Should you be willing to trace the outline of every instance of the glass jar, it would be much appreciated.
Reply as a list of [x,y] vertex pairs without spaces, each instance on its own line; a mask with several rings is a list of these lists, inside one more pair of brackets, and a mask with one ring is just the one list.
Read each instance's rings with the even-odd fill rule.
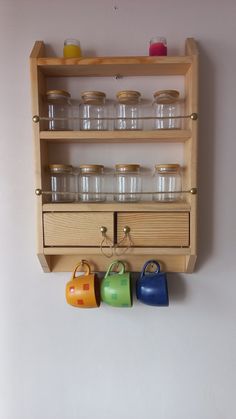
[[154,116],[160,118],[167,118],[165,119],[155,119],[154,124],[154,129],[181,129],[181,119],[179,118],[175,119],[176,116],[180,116],[181,110],[179,98],[179,92],[175,90],[162,90],[154,93],[154,100],[153,104],[154,110]]
[[101,202],[106,200],[106,196],[104,194],[104,166],[102,165],[88,164],[78,166],[80,170],[79,179],[79,192],[80,200],[84,202]]
[[106,119],[108,115],[108,110],[106,104],[106,94],[102,92],[96,91],[86,91],[88,92],[83,92],[81,96],[82,100],[80,107],[80,117],[84,119],[81,120],[80,129],[83,130],[108,130],[108,120]]
[[115,167],[115,191],[114,200],[121,202],[135,202],[140,201],[141,197],[140,193],[142,188],[142,181],[140,171],[140,165],[136,164],[117,164]]
[[149,56],[166,56],[167,54],[167,43],[166,38],[162,37],[153,37],[155,38],[151,38],[149,45]]
[[[70,95],[67,91],[63,90],[49,90],[46,92],[47,110],[48,116],[50,119],[48,122],[48,130],[70,130],[70,124],[68,119],[71,114],[71,110]],[[58,120],[54,118],[64,118]]]
[[76,58],[81,57],[81,51],[80,42],[76,39],[66,39],[64,42],[63,54],[65,58]]
[[116,117],[114,126],[116,130],[142,130],[142,120],[138,119],[141,115],[141,110],[140,106],[141,94],[137,91],[126,90],[118,92],[116,96],[118,101],[116,105]]
[[182,190],[182,183],[181,168],[179,164],[159,164],[155,166],[154,181],[154,190],[159,193],[153,195],[153,199],[157,201],[177,201],[182,199],[182,193],[174,193]]
[[54,202],[71,202],[75,201],[76,197],[75,190],[75,179],[72,165],[56,164],[49,165],[51,184],[51,192],[52,190],[51,201]]

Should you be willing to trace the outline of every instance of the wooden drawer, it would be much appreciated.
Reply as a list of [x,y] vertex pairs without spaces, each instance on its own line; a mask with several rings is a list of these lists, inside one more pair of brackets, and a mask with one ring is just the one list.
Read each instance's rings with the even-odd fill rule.
[[126,226],[130,226],[130,236],[134,246],[163,247],[185,247],[189,246],[189,212],[155,212],[157,213],[149,212],[150,213],[140,212],[137,213],[133,212],[122,212],[117,214],[117,237],[118,243],[124,236],[123,228]]
[[43,214],[44,238],[44,246],[100,246],[102,239],[102,235],[100,229],[101,225],[107,227],[107,236],[113,243],[113,233],[114,217],[113,212],[51,212]]

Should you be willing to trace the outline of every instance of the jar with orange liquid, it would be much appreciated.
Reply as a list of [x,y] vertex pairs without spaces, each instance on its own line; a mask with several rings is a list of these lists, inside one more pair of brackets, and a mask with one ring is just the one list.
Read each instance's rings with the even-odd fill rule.
[[66,39],[64,42],[63,54],[65,58],[77,58],[81,57],[81,50],[80,43],[78,40],[74,39]]

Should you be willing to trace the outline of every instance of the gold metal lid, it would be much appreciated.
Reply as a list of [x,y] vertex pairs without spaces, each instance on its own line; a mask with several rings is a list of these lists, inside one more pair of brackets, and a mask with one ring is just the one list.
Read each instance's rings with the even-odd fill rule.
[[99,103],[103,103],[105,98],[106,98],[106,94],[104,92],[98,91],[86,91],[81,93],[81,97],[84,102],[85,103],[89,103],[94,104]]
[[51,173],[55,173],[70,172],[73,170],[73,166],[72,165],[58,164],[51,164],[50,163],[49,168],[51,172]]
[[138,172],[140,169],[140,165],[138,164],[116,164],[115,166],[116,172],[122,173],[126,172],[124,173],[131,172]]
[[159,165],[155,165],[155,170],[159,172],[160,173],[171,173],[178,172],[180,169],[180,165],[178,164],[157,164]]
[[83,164],[85,165],[80,165],[79,168],[82,174],[88,173],[86,174],[99,173],[103,173],[104,167],[103,165],[89,164]]
[[49,90],[46,92],[46,96],[48,97],[52,96],[56,96],[71,97],[70,93],[64,90]]
[[138,103],[139,100],[141,96],[140,92],[131,90],[125,90],[117,92],[116,96],[119,102],[122,103]]
[[177,101],[179,97],[179,91],[175,90],[162,90],[160,91],[156,91],[153,95],[157,103],[165,104],[169,104],[173,103]]

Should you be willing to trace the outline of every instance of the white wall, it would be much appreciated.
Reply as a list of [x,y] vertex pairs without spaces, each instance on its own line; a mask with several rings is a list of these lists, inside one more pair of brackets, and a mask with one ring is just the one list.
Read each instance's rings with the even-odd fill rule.
[[[200,2],[189,0],[136,0],[86,0],[49,1],[23,0],[0,0],[1,98],[0,102],[1,138],[0,170],[1,196],[1,221],[0,362],[0,419],[116,419],[120,418],[129,419],[231,419],[236,417],[235,398],[236,354],[235,320],[236,311],[235,252],[235,121],[235,107],[236,29],[235,25],[236,5],[235,0],[207,0]],[[35,254],[35,230],[33,162],[28,56],[35,40],[42,39],[59,55],[64,38],[71,36],[80,38],[84,53],[102,55],[143,55],[147,53],[147,43],[150,37],[157,34],[166,36],[172,53],[182,52],[185,37],[192,36],[198,39],[201,53],[199,179],[199,256],[196,272],[191,275],[170,275],[170,307],[166,309],[151,308],[136,303],[131,310],[113,309],[103,306],[98,310],[76,311],[65,304],[64,290],[69,274],[43,274]]]

